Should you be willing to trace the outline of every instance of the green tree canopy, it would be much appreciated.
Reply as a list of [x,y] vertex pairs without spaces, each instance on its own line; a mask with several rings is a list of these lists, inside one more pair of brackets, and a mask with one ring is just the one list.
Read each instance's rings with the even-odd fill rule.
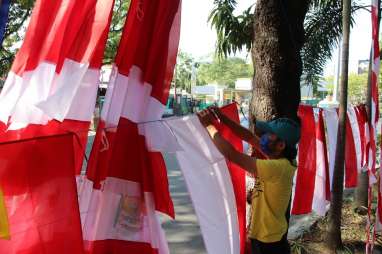
[[[305,32],[305,42],[301,53],[303,62],[303,72],[305,73],[307,82],[313,86],[317,86],[322,75],[327,60],[331,58],[332,54],[332,49],[338,44],[342,31],[342,2],[335,0],[309,0],[309,10],[304,22]],[[216,29],[217,37],[216,53],[220,57],[226,57],[239,51],[245,50],[249,52],[251,50],[254,37],[253,31],[254,21],[254,10],[255,4],[248,7],[244,12],[239,15],[233,14],[237,5],[237,0],[214,0],[214,8],[211,12],[209,19],[210,25]],[[357,10],[367,8],[367,6],[363,6],[361,0],[353,0],[351,12],[353,16]],[[352,25],[354,20],[351,19]]]
[[240,58],[236,57],[222,59],[216,58],[210,63],[202,63],[198,70],[198,74],[199,80],[203,83],[217,83],[221,85],[225,85],[231,88],[234,88],[235,82],[238,78],[252,78],[253,74],[253,68],[251,64],[246,63],[246,61]]

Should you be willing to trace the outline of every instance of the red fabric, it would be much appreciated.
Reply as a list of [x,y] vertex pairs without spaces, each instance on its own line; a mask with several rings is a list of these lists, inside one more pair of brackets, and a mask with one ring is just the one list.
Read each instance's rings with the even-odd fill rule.
[[134,65],[138,66],[143,72],[143,80],[153,86],[151,95],[163,104],[166,104],[168,96],[174,68],[176,60],[180,32],[180,12],[178,12],[179,0],[144,1],[133,0],[130,5],[128,18],[124,28],[121,40],[115,62],[118,67],[118,72],[128,77],[131,67]]
[[326,140],[325,129],[323,114],[323,110],[321,109],[320,108],[318,123],[316,127],[316,136],[317,140],[321,141],[323,145],[324,160],[325,170],[326,177],[325,178],[326,183],[325,186],[326,200],[330,201],[331,199],[330,183],[329,164],[327,148],[327,144]]
[[356,117],[357,115],[357,120],[360,132],[361,146],[361,155],[362,153],[361,162],[361,166],[364,167],[366,163],[366,140],[365,125],[367,121],[367,116],[366,109],[364,105],[360,105],[360,106],[355,107]]
[[11,234],[11,240],[0,240],[0,253],[15,254],[25,253],[38,254],[53,253],[61,254],[74,253],[79,254],[83,253],[83,247],[80,216],[79,218],[75,177],[73,139],[72,135],[62,135],[64,136],[47,137],[14,143],[0,144],[0,185],[4,193],[9,218]]
[[[118,129],[116,133],[110,132],[103,132],[104,123],[101,122],[95,139],[88,166],[87,175],[88,179],[93,180],[95,188],[100,188],[100,183],[108,177],[113,177],[141,183],[142,185],[142,192],[152,192],[155,200],[156,210],[160,211],[174,218],[175,214],[172,200],[169,191],[166,167],[162,155],[157,152],[149,152],[146,145],[144,136],[139,135],[137,124],[121,117]],[[103,137],[101,136],[106,134],[109,145],[108,151],[102,151],[104,144],[102,143]]]
[[[57,64],[56,72],[59,73],[65,59],[68,58],[78,62],[84,63],[89,62],[91,67],[96,68],[101,68],[104,49],[111,17],[111,12],[114,1],[110,0],[97,1],[93,0],[70,1],[58,0],[53,1],[45,0],[37,0],[30,21],[23,44],[16,56],[15,60],[12,67],[12,71],[21,76],[26,71],[34,70],[40,63],[44,61]],[[98,11],[98,16],[96,16],[96,8],[103,11]],[[109,19],[104,19],[106,15]]]
[[316,166],[316,152],[315,121],[312,107],[310,106],[300,105],[298,113],[301,120],[301,138],[299,143],[298,166],[296,181],[295,192],[292,209],[292,215],[307,214],[312,211],[312,204],[315,184]]
[[345,187],[348,188],[353,188],[357,186],[358,173],[357,166],[357,158],[354,140],[352,129],[349,118],[349,116],[347,116],[346,121],[346,136],[345,157]]
[[94,242],[84,241],[85,247],[88,251],[85,251],[86,254],[105,254],[103,253],[112,254],[119,254],[123,253],[130,254],[140,254],[144,253],[151,254],[158,254],[158,250],[151,247],[150,244],[144,243],[134,242],[115,240],[105,240],[101,241],[96,241]]
[[[238,215],[239,226],[240,234],[240,253],[244,254],[245,250],[246,240],[246,172],[234,163],[227,161],[228,168],[230,172],[232,182],[234,190]],[[229,128],[222,124],[218,128],[222,133],[223,137],[231,143],[238,151],[243,152],[243,147],[242,140],[237,137]],[[231,104],[220,109],[223,113],[231,119],[240,124],[239,116],[236,104]]]
[[0,131],[0,144],[11,143],[17,141],[23,141],[32,140],[36,138],[48,137],[52,137],[58,135],[63,135],[73,133],[72,137],[73,141],[75,158],[75,170],[76,174],[80,174],[81,169],[86,147],[87,142],[87,138],[89,126],[89,122],[78,121],[72,120],[65,120],[61,123],[55,120],[51,120],[48,124],[44,125],[32,124],[23,129],[17,130],[13,130],[5,132]]
[[[163,104],[167,101],[170,85],[175,64],[179,40],[180,18],[180,0],[151,1],[147,0],[132,0],[115,61],[118,73],[128,77],[132,66],[137,66],[142,72],[141,81],[151,86],[150,96]],[[87,178],[93,181],[95,188],[100,188],[100,182],[108,177],[113,177],[138,183],[140,184],[142,192],[150,192],[154,197],[155,209],[172,217],[175,216],[173,205],[169,192],[166,167],[161,153],[149,151],[146,145],[145,136],[139,134],[137,123],[133,122],[134,119],[128,119],[119,115],[119,121],[113,130],[104,127],[108,125],[108,112],[121,112],[117,109],[110,108],[97,131],[87,170]],[[87,253],[115,253],[115,245],[105,244],[98,245],[99,240],[91,245],[94,246]],[[147,113],[147,101],[142,100],[142,104],[137,103],[132,110],[144,120]],[[126,243],[121,250],[131,253],[152,253],[152,250],[147,243],[143,249],[130,249],[131,245]],[[111,107],[126,103],[126,101],[112,101],[119,98],[108,97],[113,103]],[[125,80],[122,85],[129,85]],[[118,80],[114,85],[121,85]]]

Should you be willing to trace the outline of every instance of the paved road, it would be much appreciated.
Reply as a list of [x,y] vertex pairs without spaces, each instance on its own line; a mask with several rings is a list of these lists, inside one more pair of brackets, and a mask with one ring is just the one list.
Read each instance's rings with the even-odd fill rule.
[[207,253],[204,244],[194,209],[183,178],[178,165],[174,156],[169,155],[165,155],[166,165],[168,170],[168,174],[171,196],[173,200],[175,208],[176,220],[172,221],[167,219],[164,220],[163,227],[165,230],[170,249],[170,253],[176,254],[180,253],[185,254],[200,254]]
[[[184,254],[202,254],[207,253],[205,247],[195,212],[182,175],[175,157],[176,156],[167,154],[164,156],[166,163],[170,187],[170,191],[175,207],[176,219],[172,220],[164,216],[162,217],[163,225],[169,245],[170,253],[175,254],[181,253]],[[302,232],[306,230],[314,223],[318,216],[307,215],[309,216],[292,216],[289,233],[288,237],[293,239],[299,236]],[[89,141],[87,147],[87,154],[90,155],[91,145],[94,139],[94,133],[89,134]],[[84,162],[84,171],[86,167]]]

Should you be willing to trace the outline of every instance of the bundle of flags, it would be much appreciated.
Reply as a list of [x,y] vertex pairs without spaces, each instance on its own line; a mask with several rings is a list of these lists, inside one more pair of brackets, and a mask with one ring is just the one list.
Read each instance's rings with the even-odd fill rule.
[[[23,44],[17,55],[0,96],[0,253],[87,253],[91,254],[146,253],[170,253],[159,218],[159,213],[175,218],[174,208],[169,192],[166,168],[162,153],[176,153],[198,216],[207,250],[211,253],[244,254],[246,234],[245,225],[245,172],[226,160],[214,146],[196,116],[176,119],[162,120],[173,74],[179,42],[181,9],[181,0],[132,0],[114,63],[100,122],[87,166],[86,176],[81,174],[89,126],[95,106],[101,66],[112,15],[114,0],[51,1],[37,0]],[[299,147],[299,163],[292,210],[292,214],[306,214],[313,210],[323,215],[328,208],[333,173],[338,119],[337,111],[301,106],[299,112],[302,122],[302,137]],[[375,133],[378,116],[378,88],[379,55],[378,40],[374,39],[374,46],[372,122],[368,125],[364,106],[348,108],[346,161],[345,186],[351,188],[357,186],[357,175],[363,167],[368,166],[371,173],[375,174]],[[217,127],[239,150],[243,150],[241,141],[224,125],[216,123]],[[237,107],[233,104],[221,109],[225,114],[239,122]],[[1,12],[9,8],[9,0],[1,0]],[[0,37],[5,23],[0,18]],[[373,6],[373,28],[375,24],[376,11]],[[381,216],[381,206],[379,201],[378,211]]]

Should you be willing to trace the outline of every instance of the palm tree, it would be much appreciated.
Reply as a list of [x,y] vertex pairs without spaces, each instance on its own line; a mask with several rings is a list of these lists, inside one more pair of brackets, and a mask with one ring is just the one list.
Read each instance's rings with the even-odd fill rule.
[[327,241],[329,247],[335,253],[336,250],[342,248],[341,231],[340,227],[341,225],[341,215],[343,199],[344,164],[345,158],[345,144],[346,128],[347,106],[348,73],[349,53],[350,22],[351,16],[350,10],[351,8],[351,0],[343,0],[343,34],[342,57],[342,66],[341,73],[340,94],[339,118],[336,153],[333,178],[333,182],[329,218]]
[[[338,44],[342,31],[342,12],[341,1],[333,0],[291,0],[287,1],[273,0],[268,1],[258,0],[241,14],[237,16],[233,15],[236,5],[236,0],[215,0],[213,9],[209,18],[209,22],[217,31],[217,42],[216,51],[221,58],[241,50],[251,51],[255,71],[253,95],[252,112],[258,119],[268,119],[278,116],[286,116],[296,119],[296,114],[300,98],[300,77],[303,72],[306,77],[306,82],[316,87],[321,76],[326,62],[331,56],[332,48]],[[367,7],[358,4],[354,1],[351,11],[353,15],[357,10]]]

